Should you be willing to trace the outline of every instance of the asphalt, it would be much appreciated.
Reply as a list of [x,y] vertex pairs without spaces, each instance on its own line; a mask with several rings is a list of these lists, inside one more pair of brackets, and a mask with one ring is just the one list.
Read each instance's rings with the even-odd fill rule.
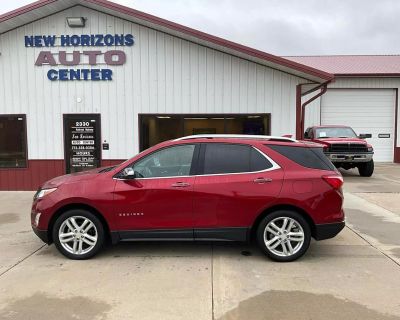
[[301,259],[293,263],[275,263],[265,258],[254,245],[211,243],[124,243],[108,248],[95,258],[87,261],[74,261],[66,259],[58,253],[54,246],[46,246],[31,232],[29,214],[32,192],[0,192],[0,319],[191,319],[346,319],[400,319],[400,241],[398,235],[400,228],[400,166],[392,164],[377,165],[375,176],[361,179],[355,171],[343,172],[345,180],[345,208],[348,226],[334,239],[311,243],[309,252]]

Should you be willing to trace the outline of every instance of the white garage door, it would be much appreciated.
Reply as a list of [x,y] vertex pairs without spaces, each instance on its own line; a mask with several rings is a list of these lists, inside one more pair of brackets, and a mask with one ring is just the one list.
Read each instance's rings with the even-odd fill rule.
[[330,89],[322,96],[321,107],[321,125],[346,125],[350,126],[355,130],[357,134],[364,133],[368,133],[372,134],[372,138],[367,140],[374,148],[375,152],[374,159],[378,162],[393,162],[394,138],[394,119],[395,91],[391,89]]

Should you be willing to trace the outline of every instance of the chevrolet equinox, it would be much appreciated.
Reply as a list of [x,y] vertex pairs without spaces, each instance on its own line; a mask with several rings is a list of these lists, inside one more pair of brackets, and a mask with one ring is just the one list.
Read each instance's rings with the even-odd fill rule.
[[317,240],[332,238],[344,228],[342,177],[324,154],[321,145],[282,137],[235,135],[195,135],[164,142],[148,149],[117,166],[104,168],[57,177],[43,184],[35,194],[31,212],[31,222],[34,232],[47,244],[53,243],[62,254],[71,259],[87,259],[98,253],[107,240],[114,244],[120,241],[171,240],[248,241],[254,238],[263,252],[274,261],[294,261],[307,251],[312,237]]

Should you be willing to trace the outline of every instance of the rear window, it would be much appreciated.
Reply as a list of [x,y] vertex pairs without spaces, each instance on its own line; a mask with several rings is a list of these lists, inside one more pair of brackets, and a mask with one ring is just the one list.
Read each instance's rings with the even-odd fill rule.
[[251,172],[260,171],[273,167],[269,160],[256,150],[250,146],[233,144],[217,143],[209,144],[207,143],[204,158],[204,174],[221,174],[230,173]]
[[296,147],[291,146],[275,145],[268,145],[268,147],[281,154],[291,160],[304,167],[315,169],[326,170],[335,170],[335,167],[325,155],[323,152],[322,148]]

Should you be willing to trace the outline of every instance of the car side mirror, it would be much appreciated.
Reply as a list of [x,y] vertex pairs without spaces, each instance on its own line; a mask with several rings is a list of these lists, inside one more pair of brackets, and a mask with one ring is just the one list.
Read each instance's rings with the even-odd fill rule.
[[361,139],[372,138],[372,134],[359,134],[358,138],[359,137]]
[[134,179],[136,175],[134,170],[132,168],[128,167],[129,168],[125,168],[122,173],[121,178],[126,179]]
[[309,139],[308,131],[307,131],[305,132],[304,133],[304,139]]

